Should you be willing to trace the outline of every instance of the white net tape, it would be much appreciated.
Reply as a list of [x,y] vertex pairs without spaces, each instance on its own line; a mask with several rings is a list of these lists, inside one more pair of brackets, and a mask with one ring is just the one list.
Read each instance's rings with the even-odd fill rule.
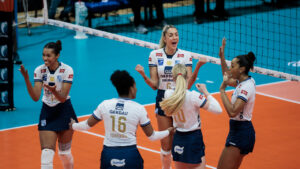
[[[140,40],[132,38],[103,31],[94,29],[87,27],[73,24],[47,18],[46,16],[45,19],[41,17],[35,18],[30,17],[26,20],[29,22],[36,23],[42,23],[55,26],[72,30],[81,32],[92,35],[106,38],[135,45],[152,49],[158,49],[158,44],[153,43]],[[300,81],[300,76],[295,75],[281,72],[263,68],[259,67],[254,67],[254,69],[252,72],[266,75],[271,76],[278,78],[294,81]],[[220,59],[218,58],[213,57],[201,54],[190,52],[194,59],[198,59],[200,57],[204,57],[208,60],[206,61],[208,62],[221,65],[220,64]],[[227,64],[230,66],[231,62],[227,60]]]

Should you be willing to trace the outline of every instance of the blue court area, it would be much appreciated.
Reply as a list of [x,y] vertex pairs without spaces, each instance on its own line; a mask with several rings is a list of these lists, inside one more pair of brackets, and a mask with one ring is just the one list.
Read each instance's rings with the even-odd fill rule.
[[[154,91],[144,82],[142,77],[135,71],[135,67],[138,63],[145,67],[147,74],[149,74],[148,65],[148,57],[151,49],[141,47],[103,38],[92,36],[84,40],[77,40],[73,38],[76,32],[50,26],[39,26],[31,29],[32,35],[28,37],[26,29],[19,29],[19,54],[24,65],[27,70],[33,82],[33,71],[38,65],[43,64],[42,55],[43,46],[48,42],[60,39],[62,42],[62,52],[59,60],[73,67],[74,71],[74,81],[70,93],[72,103],[78,116],[91,114],[101,101],[115,97],[117,97],[117,93],[115,89],[112,85],[109,79],[114,70],[127,70],[135,78],[138,91],[136,101],[142,104],[151,104],[155,102],[156,91]],[[21,74],[18,70],[18,65],[14,65],[14,101],[16,110],[9,112],[0,112],[0,129],[4,129],[38,123],[39,116],[42,103],[41,101],[36,102],[32,101],[26,89],[25,83]],[[222,79],[221,72],[221,67],[218,65],[207,63],[200,70],[196,83],[206,83],[208,88],[211,93],[218,91]],[[258,85],[279,81],[283,80],[268,76],[257,74],[252,74]],[[194,65],[196,64],[197,60],[194,60]]]

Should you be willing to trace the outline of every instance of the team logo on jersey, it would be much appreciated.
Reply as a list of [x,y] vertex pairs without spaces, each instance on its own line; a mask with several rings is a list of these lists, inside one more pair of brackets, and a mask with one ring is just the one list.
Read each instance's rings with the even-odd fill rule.
[[65,71],[65,69],[60,69],[59,71],[60,73],[64,73]]
[[158,57],[162,57],[162,53],[156,53],[157,58]]
[[163,59],[158,59],[158,64],[159,66],[163,65],[164,61]]
[[56,79],[52,76],[50,76],[49,79],[50,82],[54,82],[55,80]]
[[175,65],[178,64],[180,64],[180,60],[175,60]]
[[172,60],[168,60],[167,63],[168,66],[172,65]]
[[111,166],[121,167],[125,166],[126,162],[125,164],[125,159],[120,160],[118,159],[111,159],[110,164],[111,162]]
[[115,109],[118,110],[123,110],[124,108],[124,103],[117,103]]
[[47,74],[43,74],[42,79],[43,81],[47,81]]
[[246,97],[248,93],[248,92],[244,90],[242,90],[241,93],[245,95]]
[[178,58],[183,57],[184,57],[184,54],[178,54],[177,56]]
[[46,71],[46,69],[41,69],[41,73],[45,73]]
[[46,126],[46,120],[44,119],[42,120],[41,121],[41,126],[44,126],[42,127]]
[[164,70],[164,73],[167,74],[172,74],[172,67],[170,66],[166,66]]
[[184,147],[181,147],[177,145],[174,147],[174,152],[180,154],[182,154],[184,151]]

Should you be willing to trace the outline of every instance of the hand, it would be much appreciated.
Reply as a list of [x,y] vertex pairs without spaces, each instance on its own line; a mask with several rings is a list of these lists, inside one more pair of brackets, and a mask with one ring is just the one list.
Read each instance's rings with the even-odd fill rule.
[[175,127],[170,127],[166,130],[168,130],[170,134],[168,135],[173,135],[175,133],[176,129]]
[[196,63],[201,65],[201,66],[205,64],[207,62],[207,58],[203,57],[199,57],[198,63]]
[[72,126],[75,122],[76,124],[76,121],[72,118],[70,118],[69,128],[72,129],[73,129]]
[[52,86],[50,86],[46,84],[44,84],[44,87],[53,93],[56,91],[56,85]]
[[204,93],[208,92],[207,91],[206,85],[204,84],[197,83],[196,86],[196,88],[200,91],[198,92]]
[[144,69],[144,67],[139,64],[138,64],[135,69],[135,70],[141,74],[141,75],[145,74]]
[[24,65],[21,65],[19,70],[25,79],[28,78],[29,78],[28,72],[25,68]]
[[219,54],[220,58],[223,58],[224,56],[224,51],[226,43],[226,39],[225,36],[222,40],[222,46],[220,47]]
[[223,81],[220,87],[220,92],[222,89],[224,92],[227,86],[227,84]]

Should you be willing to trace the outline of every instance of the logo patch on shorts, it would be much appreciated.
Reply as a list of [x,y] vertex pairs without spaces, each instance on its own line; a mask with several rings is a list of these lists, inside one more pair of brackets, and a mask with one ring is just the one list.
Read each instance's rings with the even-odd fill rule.
[[120,160],[118,159],[112,159],[111,162],[111,166],[121,167],[125,166],[126,162],[125,164],[125,159]]
[[41,120],[41,126],[44,126],[42,127],[46,126],[46,120],[44,119],[45,120]]
[[232,142],[229,142],[230,145],[236,146],[236,144]]
[[174,147],[174,152],[180,154],[182,154],[184,151],[184,147],[181,147],[177,145]]

